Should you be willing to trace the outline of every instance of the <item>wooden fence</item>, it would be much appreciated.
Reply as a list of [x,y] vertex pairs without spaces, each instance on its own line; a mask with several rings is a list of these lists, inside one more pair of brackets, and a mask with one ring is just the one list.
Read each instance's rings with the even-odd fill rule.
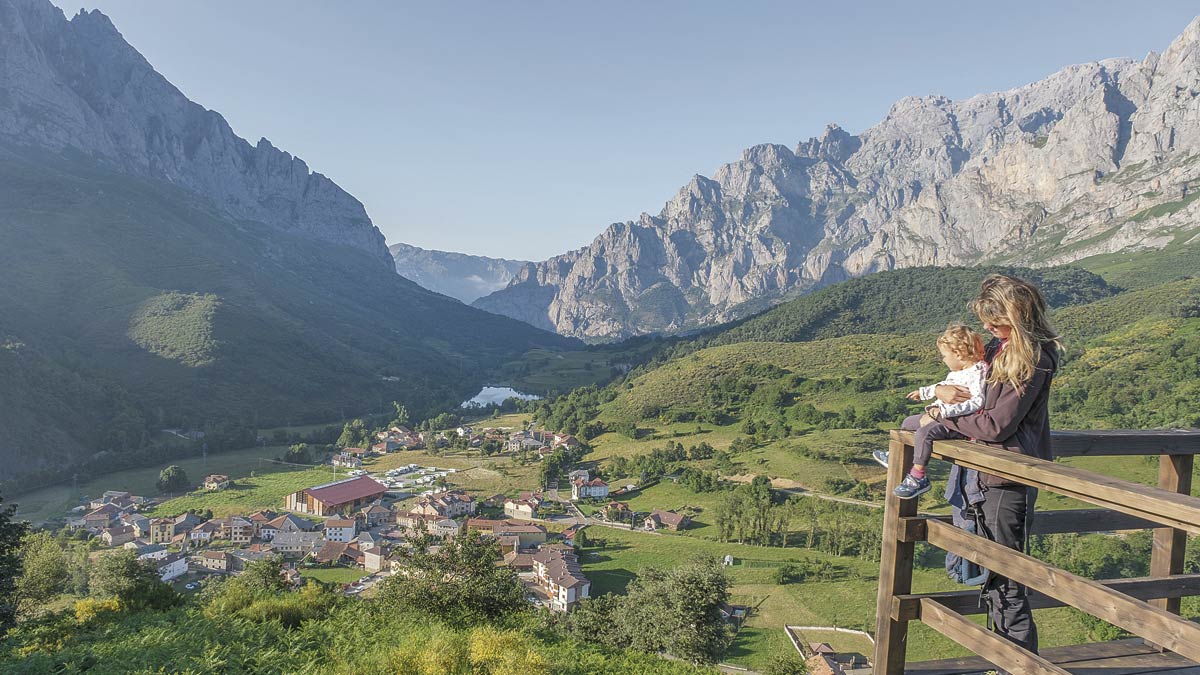
[[892,431],[884,522],[873,672],[877,675],[904,674],[908,623],[917,619],[997,666],[1018,673],[1064,675],[1071,671],[1004,639],[965,617],[986,611],[980,606],[978,589],[926,594],[912,594],[913,548],[918,540],[957,554],[1029,587],[1034,608],[1071,606],[1106,621],[1193,662],[1200,663],[1200,625],[1179,617],[1180,598],[1200,594],[1200,574],[1182,575],[1187,533],[1200,534],[1200,499],[1190,496],[1194,454],[1200,453],[1200,431],[1137,431],[1057,432],[1052,436],[1055,456],[1160,455],[1158,487],[1151,487],[966,441],[935,442],[933,457],[1100,507],[1096,509],[1038,512],[1033,521],[1032,534],[1073,533],[1145,529],[1154,529],[1149,578],[1093,580],[1080,577],[953,526],[946,517],[918,517],[916,500],[901,500],[892,495],[913,460],[912,432]]

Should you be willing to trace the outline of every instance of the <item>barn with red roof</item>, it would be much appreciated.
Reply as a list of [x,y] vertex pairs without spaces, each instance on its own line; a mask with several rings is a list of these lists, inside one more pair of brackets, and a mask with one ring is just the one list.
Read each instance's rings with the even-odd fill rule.
[[290,511],[325,516],[356,511],[381,498],[386,490],[386,486],[367,476],[360,476],[352,478],[316,486],[297,491],[287,496],[284,508]]

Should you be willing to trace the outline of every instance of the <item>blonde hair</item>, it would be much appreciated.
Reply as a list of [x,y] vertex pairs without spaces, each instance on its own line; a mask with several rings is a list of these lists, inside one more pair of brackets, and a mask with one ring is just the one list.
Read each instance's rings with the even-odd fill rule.
[[971,311],[985,324],[1011,327],[1011,334],[1004,348],[993,358],[987,379],[993,383],[1006,383],[1019,389],[1032,379],[1044,345],[1050,342],[1051,348],[1062,350],[1062,340],[1050,325],[1046,301],[1036,286],[1023,279],[994,273],[983,281],[979,295],[970,304]]
[[981,360],[984,355],[984,349],[983,342],[979,334],[966,325],[959,323],[951,323],[937,340],[937,344],[963,359]]

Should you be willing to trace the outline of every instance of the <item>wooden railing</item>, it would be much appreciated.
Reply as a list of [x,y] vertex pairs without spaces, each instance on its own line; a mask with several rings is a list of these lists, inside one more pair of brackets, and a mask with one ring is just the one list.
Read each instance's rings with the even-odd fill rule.
[[941,441],[934,444],[934,457],[1101,507],[1097,509],[1038,512],[1031,527],[1034,534],[1154,529],[1149,578],[1096,581],[1080,577],[953,526],[947,518],[917,516],[917,500],[900,500],[891,494],[912,464],[912,432],[892,431],[891,438],[876,624],[875,675],[904,674],[908,621],[919,620],[983,658],[1012,672],[1067,674],[1064,669],[964,617],[981,612],[978,589],[917,595],[912,593],[913,549],[918,540],[957,554],[1029,587],[1034,608],[1072,606],[1200,664],[1200,625],[1179,617],[1180,598],[1200,594],[1200,575],[1182,575],[1187,533],[1200,534],[1200,499],[1190,496],[1194,454],[1200,453],[1200,431],[1141,431],[1057,432],[1052,436],[1055,456],[1160,455],[1158,488],[1147,486],[966,441]]

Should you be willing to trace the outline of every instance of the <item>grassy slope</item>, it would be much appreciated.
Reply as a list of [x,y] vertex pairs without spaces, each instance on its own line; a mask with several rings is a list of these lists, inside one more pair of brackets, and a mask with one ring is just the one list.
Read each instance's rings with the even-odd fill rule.
[[[228,223],[190,195],[175,188],[104,171],[85,162],[0,150],[0,344],[8,345],[9,358],[0,358],[0,375],[5,376],[4,403],[15,402],[0,435],[0,457],[24,460],[2,463],[0,480],[42,466],[63,465],[98,450],[119,447],[106,433],[104,421],[120,414],[126,401],[151,429],[170,426],[200,426],[218,420],[254,420],[263,425],[334,419],[398,400],[421,412],[467,399],[496,367],[532,348],[560,348],[577,344],[511,320],[477,311],[404,280],[387,266],[354,249],[297,238],[250,223]],[[53,441],[40,453],[27,452],[48,438]]]

